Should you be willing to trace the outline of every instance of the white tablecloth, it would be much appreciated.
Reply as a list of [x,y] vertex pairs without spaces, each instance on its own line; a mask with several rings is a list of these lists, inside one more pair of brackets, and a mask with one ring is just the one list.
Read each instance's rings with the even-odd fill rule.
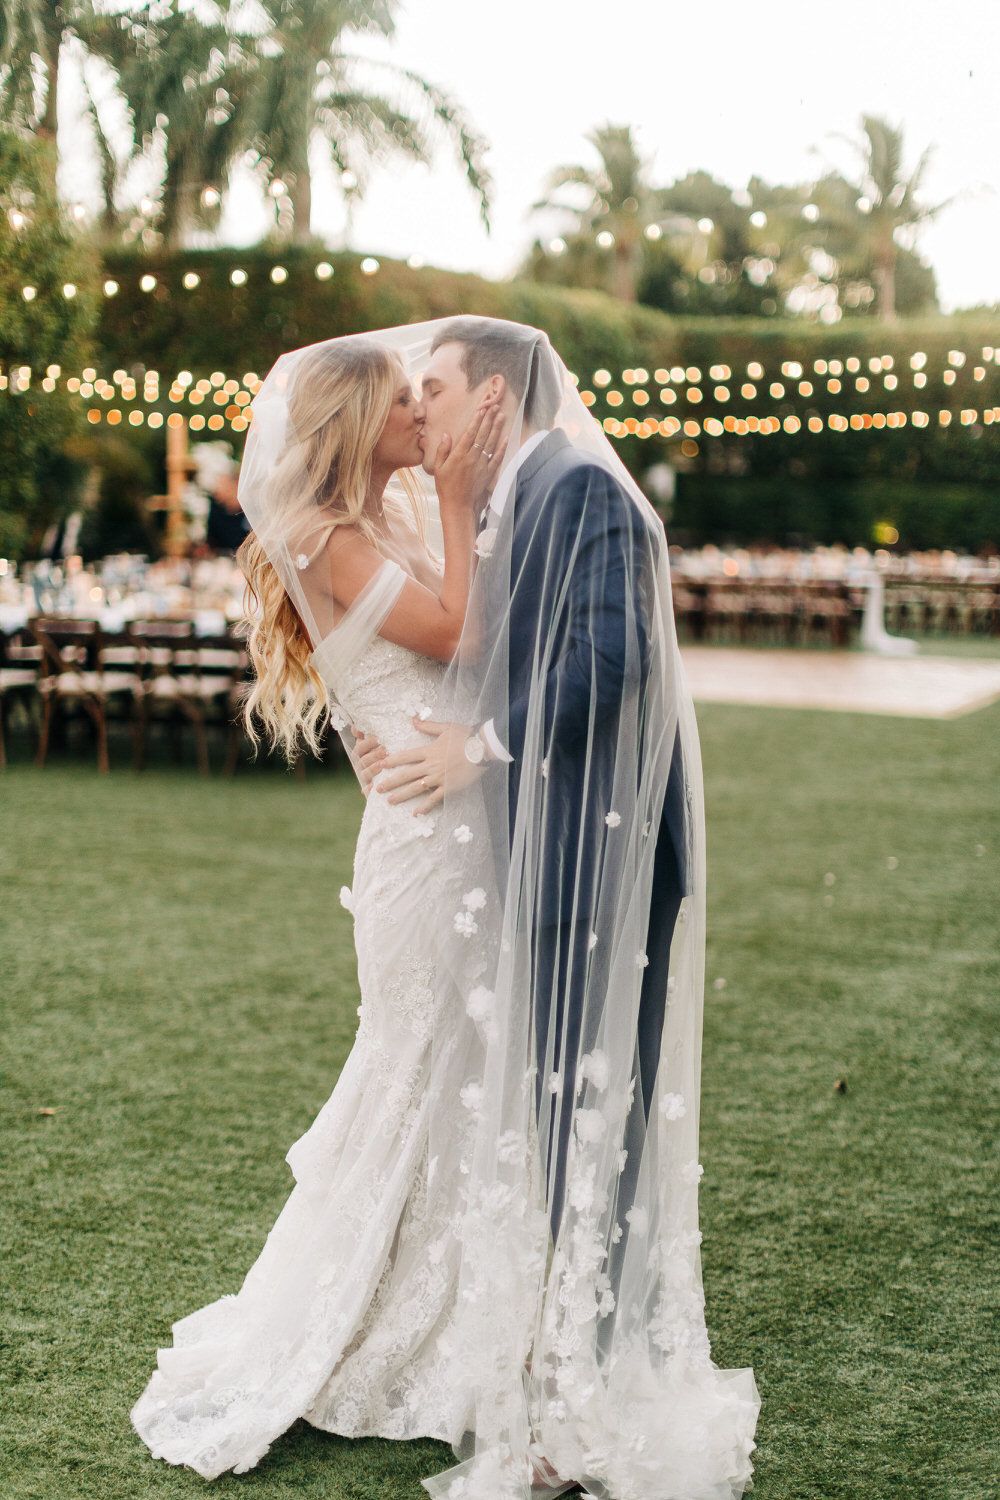
[[[163,619],[165,623],[177,616],[160,616],[146,608],[138,610],[129,607],[129,600],[119,605],[105,605],[85,617],[91,619],[97,619],[104,629],[114,631],[122,629],[131,618]],[[205,635],[226,633],[227,619],[223,610],[195,610],[192,616],[197,634]],[[29,618],[34,612],[22,605],[12,604],[0,604],[0,630],[7,633],[23,628]]]

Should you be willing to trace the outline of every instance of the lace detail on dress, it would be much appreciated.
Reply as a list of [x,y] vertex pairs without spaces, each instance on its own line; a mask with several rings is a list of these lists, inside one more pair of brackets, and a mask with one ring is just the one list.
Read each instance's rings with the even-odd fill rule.
[[[374,1433],[404,1439],[419,1425],[427,1435],[450,1439],[457,1415],[453,1376],[446,1362],[446,1344],[441,1339],[455,1290],[455,1257],[445,1215],[428,1210],[426,1149],[399,1228],[395,1258],[388,1262],[354,1339],[346,1350],[342,1364],[317,1396],[305,1417],[321,1429],[357,1436]],[[400,1274],[403,1263],[413,1267],[409,1274]]]
[[388,749],[401,748],[402,742],[412,743],[421,740],[410,719],[427,709],[426,717],[431,717],[445,668],[442,664],[419,655],[396,643],[377,636],[362,654],[339,678],[337,684],[338,699],[355,722],[377,735]]

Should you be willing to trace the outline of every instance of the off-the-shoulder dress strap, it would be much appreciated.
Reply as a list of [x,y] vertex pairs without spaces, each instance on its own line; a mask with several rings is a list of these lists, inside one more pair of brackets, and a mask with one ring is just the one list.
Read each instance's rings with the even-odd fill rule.
[[311,654],[314,664],[330,682],[346,671],[368,646],[396,602],[409,575],[397,562],[387,557],[359,592],[335,627],[320,642]]

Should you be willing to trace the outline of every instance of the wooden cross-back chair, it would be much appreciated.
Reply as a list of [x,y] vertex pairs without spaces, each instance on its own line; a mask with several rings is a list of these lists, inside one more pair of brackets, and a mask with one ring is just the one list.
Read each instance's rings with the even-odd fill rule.
[[244,674],[246,657],[242,642],[226,634],[205,635],[196,633],[192,621],[135,620],[129,627],[129,637],[136,650],[141,684],[138,705],[135,765],[140,770],[145,762],[146,735],[152,723],[165,720],[177,729],[188,723],[194,733],[198,771],[209,775],[208,729],[213,723],[227,726],[230,742],[227,752],[227,770],[233,757],[232,736],[239,731],[234,723],[239,686]]
[[28,627],[40,651],[37,667],[37,690],[41,699],[42,712],[36,763],[41,768],[46,762],[54,715],[59,707],[76,703],[84,710],[95,728],[99,772],[109,772],[107,730],[109,708],[120,708],[127,712],[134,726],[139,679],[133,665],[117,663],[110,658],[114,645],[121,641],[121,632],[103,632],[99,621],[42,615],[29,620]]
[[835,648],[845,648],[849,643],[850,630],[855,613],[847,586],[837,581],[815,580],[799,583],[797,591],[797,627],[796,644],[811,645],[817,640],[825,641]]

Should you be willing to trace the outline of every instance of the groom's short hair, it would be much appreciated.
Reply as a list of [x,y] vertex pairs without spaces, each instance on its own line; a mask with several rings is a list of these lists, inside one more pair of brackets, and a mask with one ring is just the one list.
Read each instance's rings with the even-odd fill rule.
[[502,374],[518,400],[524,399],[524,419],[537,428],[552,427],[562,399],[560,376],[545,335],[536,329],[510,322],[469,316],[452,319],[435,335],[431,347],[431,354],[445,344],[456,343],[463,347],[460,362],[470,391],[494,374]]

